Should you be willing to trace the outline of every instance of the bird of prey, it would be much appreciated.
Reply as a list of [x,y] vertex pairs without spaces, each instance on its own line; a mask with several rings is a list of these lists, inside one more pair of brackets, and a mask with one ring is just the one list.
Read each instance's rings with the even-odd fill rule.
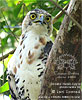
[[8,73],[8,79],[10,91],[12,100],[38,100],[38,98],[41,88],[41,84],[45,70],[46,70],[46,62],[50,51],[53,44],[51,40],[49,35],[52,33],[53,26],[52,22],[52,18],[51,14],[50,14],[44,10],[40,9],[35,9],[33,10],[28,12],[23,21],[22,26],[22,35],[20,37],[19,43],[17,48],[15,52],[10,60],[8,64],[8,70],[7,75]]

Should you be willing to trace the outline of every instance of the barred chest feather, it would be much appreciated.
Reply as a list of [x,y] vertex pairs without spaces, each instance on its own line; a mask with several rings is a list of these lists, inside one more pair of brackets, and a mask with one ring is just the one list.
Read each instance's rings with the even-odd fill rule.
[[[44,48],[46,47],[47,43],[49,43],[51,41],[49,37],[49,36],[45,35],[47,34],[42,35],[34,33],[30,31],[28,32],[30,33],[22,34],[21,36],[19,44],[13,56],[9,62],[9,67],[8,71],[9,77],[7,77],[12,79],[10,79],[11,83],[10,81],[10,86],[11,92],[13,91],[12,95],[14,95],[13,98],[18,100],[37,100],[38,98],[39,93],[41,88],[41,82],[43,75],[45,69],[46,69],[45,65],[45,61],[47,58],[47,56],[46,56]],[[15,83],[15,85],[12,85],[13,83],[12,75],[13,75]],[[12,74],[10,77],[11,71],[12,73]],[[51,45],[50,46],[51,48]],[[16,97],[18,98],[15,98]]]

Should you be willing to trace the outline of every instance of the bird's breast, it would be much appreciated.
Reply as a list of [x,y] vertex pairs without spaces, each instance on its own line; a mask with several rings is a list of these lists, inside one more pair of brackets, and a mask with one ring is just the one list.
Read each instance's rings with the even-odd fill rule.
[[19,68],[23,70],[27,69],[32,70],[34,69],[35,71],[35,69],[34,65],[38,64],[38,62],[42,63],[41,60],[42,59],[39,59],[41,55],[42,57],[43,50],[47,42],[47,38],[43,35],[44,36],[40,35],[42,36],[34,34],[30,33],[31,34],[25,34],[27,35],[23,36],[23,39],[21,38],[18,46],[14,56],[17,57],[15,59],[18,66],[18,70]]

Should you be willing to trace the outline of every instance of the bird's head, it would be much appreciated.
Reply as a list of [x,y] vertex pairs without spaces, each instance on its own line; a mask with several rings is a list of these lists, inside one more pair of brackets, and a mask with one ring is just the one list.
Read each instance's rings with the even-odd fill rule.
[[53,26],[52,22],[52,18],[50,14],[44,10],[40,9],[35,9],[33,10],[28,12],[26,16],[23,21],[22,26],[22,33],[29,32],[27,31],[32,31],[36,33],[42,34],[43,32],[43,34],[46,33],[50,34],[51,33],[53,28],[51,27]]

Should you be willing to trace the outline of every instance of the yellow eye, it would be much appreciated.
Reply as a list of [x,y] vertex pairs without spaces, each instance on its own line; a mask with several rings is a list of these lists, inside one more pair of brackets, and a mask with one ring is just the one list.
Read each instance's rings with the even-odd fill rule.
[[51,18],[50,16],[47,16],[46,19],[47,22],[50,22]]
[[30,17],[32,20],[36,19],[36,14],[31,14]]

